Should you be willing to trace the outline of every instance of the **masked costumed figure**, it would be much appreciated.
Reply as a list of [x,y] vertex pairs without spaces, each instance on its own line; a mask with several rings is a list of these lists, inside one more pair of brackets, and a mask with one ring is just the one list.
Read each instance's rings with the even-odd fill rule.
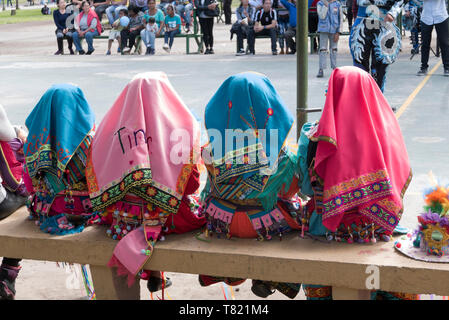
[[196,160],[199,160],[199,124],[175,91],[164,73],[152,72],[137,75],[125,88],[105,116],[99,126],[93,141],[87,167],[87,177],[93,209],[102,212],[102,221],[110,226],[108,233],[113,239],[119,240],[108,266],[117,268],[118,275],[128,275],[128,285],[132,286],[137,276],[147,281],[148,288],[151,293],[167,287],[172,283],[159,272],[143,270],[144,265],[151,256],[156,242],[164,239],[164,235],[171,233],[182,233],[202,227],[205,223],[205,218],[198,216],[198,205],[193,195],[199,187],[199,173]]
[[[286,140],[293,123],[293,118],[267,77],[256,73],[248,72],[232,76],[224,82],[206,106],[205,117],[205,124],[209,137],[209,143],[205,147],[202,154],[208,173],[208,180],[202,194],[202,209],[208,220],[206,235],[214,235],[225,238],[256,238],[260,240],[268,240],[276,236],[280,237],[291,229],[300,229],[294,217],[300,203],[295,196],[299,188],[298,181],[297,155],[290,152],[286,146]],[[272,293],[276,289],[293,299],[300,289],[300,284],[280,283],[253,280],[252,292],[264,298]],[[238,285],[245,280],[200,275],[199,280],[201,285],[205,286],[223,281],[230,285]]]
[[[324,110],[318,124],[307,123],[303,126],[299,144],[299,162],[302,179],[301,192],[312,197],[307,206],[307,216],[303,220],[307,225],[311,236],[326,237],[328,241],[335,241],[351,243],[374,243],[380,240],[389,241],[391,235],[399,223],[403,210],[403,196],[412,178],[407,151],[398,123],[388,103],[372,77],[364,71],[355,67],[344,67],[335,69],[330,78]],[[308,299],[331,299],[332,288],[314,285],[304,285]],[[416,295],[375,291],[373,295],[376,299],[383,298],[415,299]]]
[[94,131],[95,117],[81,89],[69,84],[53,85],[42,97],[26,120],[26,125],[29,131],[27,142],[25,146],[26,173],[24,177],[31,195],[27,205],[30,212],[30,219],[37,219],[36,223],[42,231],[59,235],[71,234],[81,232],[93,215],[86,183],[85,174],[86,159]]
[[401,45],[401,36],[399,28],[395,25],[394,21],[401,10],[404,0],[358,0],[358,9],[357,17],[352,28],[349,43],[354,65],[370,73],[376,81],[380,89],[384,90],[385,79],[388,66],[395,61],[400,51]]

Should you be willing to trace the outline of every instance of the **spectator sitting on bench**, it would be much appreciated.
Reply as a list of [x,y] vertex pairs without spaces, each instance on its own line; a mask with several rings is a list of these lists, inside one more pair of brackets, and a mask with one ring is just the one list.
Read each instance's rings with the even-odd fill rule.
[[43,8],[41,9],[41,13],[44,15],[50,15],[51,13],[51,9],[45,4]]
[[[262,35],[269,36],[271,37],[271,47],[273,55],[277,55],[277,35],[276,31],[277,23],[277,14],[275,10],[271,6],[271,1],[267,0],[264,0],[263,8],[256,12],[255,19],[255,24],[254,29],[255,37]],[[251,53],[255,54],[254,47]]]
[[181,20],[180,16],[174,13],[174,6],[170,4],[167,7],[167,15],[165,18],[165,37],[164,42],[163,49],[169,53],[173,44],[174,38],[177,34],[181,33]]
[[63,39],[66,38],[68,43],[68,48],[71,55],[75,54],[72,48],[73,41],[72,37],[73,33],[73,29],[68,29],[66,23],[67,19],[72,14],[66,11],[66,4],[65,0],[58,0],[57,3],[58,9],[53,12],[53,16],[55,24],[57,28],[55,32],[57,38],[58,50],[54,55],[59,55],[63,54]]
[[164,19],[165,21],[165,16],[162,10],[158,9],[156,5],[156,0],[149,0],[148,2],[148,6],[149,8],[147,14],[150,18],[154,18],[156,23],[158,27],[158,32],[157,30],[156,37],[157,37],[164,34],[164,28],[165,24]]
[[[101,34],[101,25],[99,21],[98,17],[94,10],[89,5],[88,1],[83,1],[81,5],[83,11],[76,17],[75,22],[76,29],[77,31],[73,33],[73,39],[77,50],[80,55],[84,55],[85,54],[89,55],[94,52],[93,41],[93,37]],[[86,41],[88,45],[88,50],[86,54],[82,48],[80,38],[85,37]]]
[[249,4],[249,0],[241,0],[241,4],[236,10],[236,15],[237,21],[233,25],[231,29],[231,40],[232,38],[232,33],[237,33],[237,41],[238,47],[236,55],[240,56],[245,54],[245,50],[243,48],[243,40],[246,36],[249,50],[252,52],[254,51],[254,33],[250,31],[254,25],[254,20],[255,8]]
[[131,4],[128,8],[128,13],[130,20],[128,27],[122,30],[120,34],[121,36],[121,44],[122,52],[125,54],[130,52],[135,43],[135,40],[138,35],[140,35],[140,31],[144,28],[142,21],[143,13],[136,7]]
[[141,32],[141,38],[143,41],[146,47],[146,55],[154,55],[155,53],[155,41],[156,35],[158,31],[158,27],[155,21],[155,17],[150,17],[146,14],[143,18],[143,22],[145,26],[145,27]]
[[127,0],[112,0],[111,4],[106,10],[106,14],[108,18],[110,25],[112,26],[113,23],[118,19],[120,10],[125,9],[127,9],[126,3],[127,5]]
[[106,11],[106,9],[110,6],[111,0],[93,0],[91,3],[91,5],[94,9],[99,19],[100,24],[102,20],[102,16]]
[[296,16],[296,0],[289,0],[291,1],[284,0],[280,0],[282,5],[289,10],[289,25],[287,30],[284,34],[285,37],[287,42],[287,46],[290,50],[285,54],[295,54],[296,52],[296,44],[294,40],[293,39],[296,35],[296,25],[297,21]]
[[117,51],[119,54],[120,52],[120,44],[121,42],[120,33],[124,28],[128,26],[129,22],[128,14],[128,10],[126,9],[121,9],[119,13],[119,17],[112,25],[113,29],[110,31],[108,43],[108,50],[106,54],[106,55],[110,55],[111,54],[111,50],[112,44],[114,40],[117,40],[119,44]]
[[186,33],[190,32],[191,19],[191,15],[193,8],[192,0],[175,0],[174,4],[175,4],[176,13],[185,21],[185,31]]

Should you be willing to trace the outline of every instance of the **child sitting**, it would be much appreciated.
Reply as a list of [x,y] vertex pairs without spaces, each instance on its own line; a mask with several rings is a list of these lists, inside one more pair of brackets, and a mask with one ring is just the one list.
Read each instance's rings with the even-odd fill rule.
[[143,17],[142,21],[145,27],[141,32],[141,38],[143,41],[147,49],[145,54],[148,55],[154,55],[155,53],[155,41],[156,35],[159,29],[157,24],[156,23],[155,17],[151,17],[147,14]]
[[[119,12],[119,17],[112,25],[113,29],[110,31],[108,45],[108,50],[106,54],[106,55],[110,55],[111,54],[111,50],[112,44],[114,40],[117,40],[119,44],[117,51],[119,54],[121,50],[120,47],[121,40],[120,37],[120,33],[127,25],[126,21],[127,22],[129,23],[129,19],[125,19],[128,17],[128,10],[126,9],[121,9]],[[127,17],[123,20],[122,17]]]

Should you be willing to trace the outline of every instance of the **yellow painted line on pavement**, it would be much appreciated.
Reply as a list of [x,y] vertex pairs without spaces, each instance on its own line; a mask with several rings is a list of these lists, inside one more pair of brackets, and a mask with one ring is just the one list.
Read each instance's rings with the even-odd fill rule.
[[399,119],[399,118],[405,111],[418,94],[433,74],[440,66],[442,63],[442,61],[439,61],[426,76],[416,88],[402,105],[396,113],[396,118]]

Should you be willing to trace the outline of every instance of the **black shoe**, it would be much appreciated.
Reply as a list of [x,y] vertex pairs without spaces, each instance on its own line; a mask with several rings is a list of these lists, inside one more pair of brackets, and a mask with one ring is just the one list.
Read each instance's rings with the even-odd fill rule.
[[417,76],[423,76],[427,75],[428,69],[426,68],[422,68],[417,72]]
[[210,49],[206,49],[204,53],[205,54],[210,54]]
[[[156,292],[162,290],[162,284],[164,280],[160,279],[162,278],[154,277],[150,277],[148,281],[147,282],[147,287],[150,292]],[[167,277],[165,278],[164,289],[165,289],[171,286],[172,284],[171,279]]]
[[70,55],[74,55],[75,54],[72,48],[69,48]]
[[151,48],[149,47],[147,47],[145,55],[150,55],[151,51]]
[[449,77],[449,68],[444,70],[444,75],[445,77]]
[[58,51],[53,54],[55,55],[63,55],[63,52],[59,50]]
[[296,49],[290,49],[290,51],[286,54],[293,55],[296,53]]
[[278,55],[277,51],[272,51],[272,55]]
[[83,55],[86,54],[84,50],[80,50],[78,53],[79,55]]
[[276,292],[274,291],[276,290],[272,290],[271,286],[266,282],[258,280],[253,280],[251,290],[255,295],[262,298],[266,298]]
[[88,51],[87,51],[86,55],[90,55],[95,51],[94,48],[91,52],[90,50]]
[[155,55],[155,49],[154,48],[150,48],[150,55]]
[[323,70],[321,69],[319,69],[319,71],[317,75],[317,78],[323,78],[324,74]]
[[236,56],[240,56],[245,55],[245,50],[241,49],[237,51]]
[[214,52],[213,48],[210,48],[209,50],[209,54],[214,54]]

